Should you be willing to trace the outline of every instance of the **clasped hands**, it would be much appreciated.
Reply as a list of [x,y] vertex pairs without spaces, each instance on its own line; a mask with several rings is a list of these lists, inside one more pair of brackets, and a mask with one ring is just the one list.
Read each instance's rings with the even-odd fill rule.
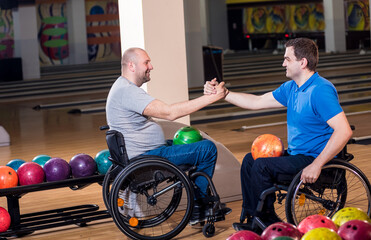
[[225,86],[225,82],[218,83],[216,79],[217,78],[215,78],[210,81],[206,81],[206,82],[204,85],[204,93],[205,95],[218,94],[216,95],[220,94],[224,95],[223,98],[224,98],[228,95],[229,91],[228,90]]

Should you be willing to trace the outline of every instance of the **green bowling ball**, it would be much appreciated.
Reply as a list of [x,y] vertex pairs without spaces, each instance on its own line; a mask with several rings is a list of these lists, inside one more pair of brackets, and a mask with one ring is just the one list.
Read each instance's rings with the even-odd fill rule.
[[106,174],[106,173],[111,165],[112,165],[112,163],[108,158],[110,155],[110,153],[108,149],[104,149],[96,154],[95,159],[97,165],[98,171],[101,174]]
[[37,155],[37,156],[33,158],[32,162],[34,162],[38,164],[42,167],[44,167],[45,163],[52,158],[50,157],[52,156],[42,154],[41,155]]
[[274,240],[295,240],[293,238],[286,236],[280,236],[273,239]]
[[186,126],[179,129],[175,134],[173,140],[173,144],[175,145],[179,145],[192,143],[200,141],[203,139],[201,134],[200,131],[195,128],[190,126]]

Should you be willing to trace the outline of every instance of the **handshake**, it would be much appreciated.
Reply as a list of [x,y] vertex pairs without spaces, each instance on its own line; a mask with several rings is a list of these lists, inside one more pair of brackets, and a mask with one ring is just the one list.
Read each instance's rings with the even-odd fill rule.
[[218,83],[216,79],[217,78],[215,78],[210,81],[206,81],[206,82],[204,85],[204,95],[216,95],[220,97],[220,99],[224,98],[228,95],[229,91],[228,90],[225,86],[225,82]]

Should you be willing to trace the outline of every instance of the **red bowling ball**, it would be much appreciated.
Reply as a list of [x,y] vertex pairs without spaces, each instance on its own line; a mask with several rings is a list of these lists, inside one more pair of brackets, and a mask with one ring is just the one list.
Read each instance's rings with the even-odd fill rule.
[[288,223],[282,222],[279,222],[272,224],[265,229],[260,237],[264,240],[272,240],[278,237],[285,236],[293,238],[295,240],[300,240],[302,236],[302,235],[298,229],[293,225]]
[[95,160],[90,156],[86,154],[77,154],[71,159],[69,163],[71,167],[72,173],[72,175],[76,178],[89,176],[93,175],[96,171],[97,170],[97,166]]
[[0,207],[0,232],[4,232],[8,230],[10,226],[11,222],[11,218],[9,214],[6,209],[5,209],[2,207]]
[[321,215],[312,215],[307,217],[300,222],[298,226],[298,230],[303,234],[313,229],[322,227],[323,228],[328,228],[334,230],[336,233],[338,229],[335,223],[328,217]]
[[262,238],[257,234],[251,231],[247,230],[242,230],[237,232],[236,232],[229,236],[226,240],[261,240]]
[[25,185],[38,184],[43,182],[45,177],[45,174],[43,168],[38,164],[34,162],[26,162],[19,167],[17,171],[18,176],[20,185]]
[[366,221],[362,220],[351,220],[341,225],[338,231],[339,236],[344,240],[351,240],[358,239],[367,240],[371,240],[371,224]]

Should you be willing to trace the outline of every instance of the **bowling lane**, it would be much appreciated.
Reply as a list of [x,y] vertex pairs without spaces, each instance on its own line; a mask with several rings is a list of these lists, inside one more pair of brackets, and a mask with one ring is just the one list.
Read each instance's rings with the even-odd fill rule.
[[[276,135],[282,139],[287,148],[287,132],[285,115],[278,115],[280,116],[263,117],[259,117],[248,119],[225,121],[227,122],[221,122],[198,124],[192,125],[200,129],[201,129],[217,141],[221,142],[241,161],[246,153],[250,151],[251,144],[256,137],[265,133],[270,133]],[[371,112],[368,111],[361,114],[351,114],[347,116],[350,124],[355,126],[355,129],[353,133],[353,137],[358,138],[364,136],[371,136],[371,127],[369,123],[371,118]],[[366,144],[365,148],[371,150],[371,146]]]

